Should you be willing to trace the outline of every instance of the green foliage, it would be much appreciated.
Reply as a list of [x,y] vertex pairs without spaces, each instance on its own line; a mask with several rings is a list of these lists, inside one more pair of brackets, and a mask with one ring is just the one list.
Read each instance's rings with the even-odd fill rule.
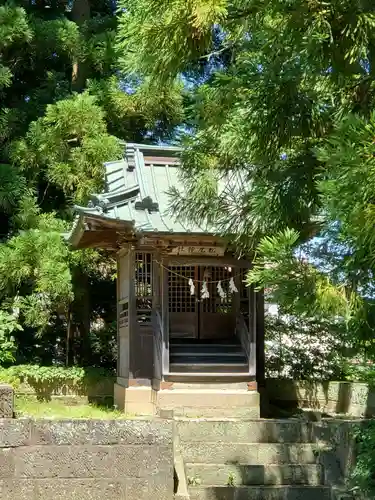
[[13,162],[19,166],[31,180],[35,180],[35,172],[44,172],[47,181],[56,185],[69,197],[74,196],[75,200],[82,203],[86,201],[89,195],[103,189],[104,171],[103,163],[110,158],[114,160],[120,157],[121,147],[116,138],[107,134],[103,110],[95,103],[95,98],[87,93],[82,93],[60,101],[53,105],[48,105],[44,116],[31,124],[26,137],[15,144],[12,154]]
[[168,138],[173,134],[174,128],[182,122],[184,117],[182,85],[176,81],[170,84],[157,85],[147,79],[138,85],[130,80],[128,86],[132,91],[124,91],[124,85],[117,76],[113,76],[99,81],[94,80],[89,83],[89,92],[96,96],[98,102],[106,112],[108,129],[112,133],[119,137],[136,142],[142,142],[147,134],[150,142],[162,137]]
[[15,317],[12,315],[0,310],[0,366],[14,361],[14,356],[16,349],[16,345],[14,340],[13,333],[18,330],[22,330],[22,327],[18,323]]
[[[107,351],[98,332],[89,333],[90,323],[99,317],[109,324],[116,318],[113,275],[113,257],[94,250],[70,252],[62,236],[71,229],[74,203],[86,204],[90,195],[103,189],[104,163],[121,157],[123,146],[119,140],[156,141],[171,137],[175,128],[184,118],[181,84],[152,85],[149,79],[140,80],[120,71],[115,45],[117,18],[111,1],[89,2],[75,0],[67,7],[65,2],[43,3],[0,2],[0,305],[2,309],[19,311],[17,320],[25,329],[15,335],[18,360],[36,359],[47,362],[89,363],[88,357],[93,353],[93,362],[113,366],[115,353],[111,333],[106,337],[109,343]],[[95,288],[106,289],[106,297],[99,298]],[[67,336],[71,342],[67,350]]]
[[345,289],[332,283],[326,275],[320,272],[303,258],[298,258],[295,254],[295,249],[299,236],[297,232],[292,230],[285,230],[274,235],[264,237],[259,243],[253,267],[248,274],[247,281],[248,285],[255,285],[259,289],[270,289],[272,297],[284,312],[304,316],[337,317],[348,318],[351,301],[347,296]]
[[[188,134],[184,142],[187,147],[182,156],[182,190],[174,190],[172,207],[177,217],[197,223],[210,222],[241,255],[256,256],[255,266],[250,273],[248,283],[267,290],[269,300],[278,302],[284,312],[304,318],[342,322],[361,348],[374,356],[375,305],[374,298],[374,165],[375,43],[375,6],[370,2],[350,1],[269,0],[262,2],[229,0],[217,1],[193,0],[186,2],[160,0],[156,2],[124,0],[118,35],[123,67],[156,83],[183,78],[189,83]],[[229,177],[238,179],[235,189],[227,181]],[[313,257],[306,261],[301,255]]]
[[[172,2],[160,1],[154,2],[131,0],[122,0],[119,4],[120,13],[118,39],[118,49],[121,54],[120,60],[126,71],[134,72],[136,76],[147,74],[150,70],[161,78],[173,78],[190,63],[206,53],[212,46],[212,39],[211,32],[213,24],[224,19],[226,12],[226,0],[176,0]],[[155,50],[157,46],[160,51],[159,56],[155,58]],[[184,44],[180,43],[184,39]]]
[[79,394],[87,394],[88,388],[106,379],[114,377],[114,372],[101,368],[64,367],[60,366],[19,365],[15,365],[8,368],[0,368],[0,381],[18,387],[22,384],[26,384],[34,388],[39,396],[43,398],[51,395],[51,392],[60,390],[65,387]]
[[355,360],[355,363],[353,360],[349,360],[343,365],[343,369],[344,375],[346,380],[353,382],[363,382],[368,384],[372,387],[375,387],[375,368],[372,361],[366,363],[364,360]]
[[375,421],[371,420],[358,426],[354,433],[357,444],[356,463],[351,475],[351,483],[354,489],[363,495],[369,495],[369,498],[373,498],[375,494],[375,456],[374,452],[375,442]]
[[11,304],[19,309],[25,323],[34,326],[39,329],[43,329],[48,323],[52,311],[58,309],[67,310],[67,305],[73,298],[72,284],[69,263],[69,251],[61,236],[65,226],[63,222],[50,215],[40,216],[38,226],[13,237],[0,246],[0,274],[1,278],[0,297],[5,302],[9,301],[8,297],[15,297]]

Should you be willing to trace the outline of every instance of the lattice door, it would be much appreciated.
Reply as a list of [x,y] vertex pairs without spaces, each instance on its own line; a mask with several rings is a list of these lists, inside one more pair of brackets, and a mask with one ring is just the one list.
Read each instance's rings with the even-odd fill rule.
[[[235,331],[235,315],[233,309],[233,296],[229,289],[229,280],[234,274],[233,269],[222,267],[209,266],[201,269],[201,280],[205,279],[207,282],[207,286],[209,293],[209,298],[201,300],[200,304],[199,325],[199,337],[203,339],[206,338],[228,338],[234,335]],[[217,286],[220,280],[225,297],[221,297],[218,291]]]
[[[187,337],[198,337],[198,303],[196,294],[192,295],[189,284],[189,279],[198,280],[198,268],[195,266],[171,266],[169,269],[169,306],[170,328],[170,334],[171,338]],[[195,291],[199,294],[199,289]]]

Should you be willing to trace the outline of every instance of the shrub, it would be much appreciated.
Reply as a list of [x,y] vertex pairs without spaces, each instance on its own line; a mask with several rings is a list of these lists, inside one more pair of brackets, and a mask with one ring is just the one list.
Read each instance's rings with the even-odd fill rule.
[[40,399],[49,399],[53,393],[62,389],[66,388],[78,394],[86,395],[89,388],[105,379],[116,376],[114,371],[99,368],[50,366],[28,365],[17,365],[7,368],[0,368],[0,382],[12,384],[15,389],[23,383],[27,384],[33,388]]
[[14,361],[14,357],[16,349],[16,345],[15,340],[12,334],[18,330],[22,330],[22,327],[18,323],[16,318],[12,315],[4,311],[0,310],[0,365],[8,364]]
[[375,498],[375,426],[375,420],[364,423],[356,429],[355,436],[357,443],[357,447],[356,462],[350,478],[351,485],[360,495],[368,495],[368,498]]
[[324,380],[341,379],[343,362],[346,352],[350,346],[341,333],[340,325],[326,324],[324,322],[311,319],[304,319],[288,316],[266,315],[266,339],[265,343],[266,355],[266,375],[271,378],[307,379]]

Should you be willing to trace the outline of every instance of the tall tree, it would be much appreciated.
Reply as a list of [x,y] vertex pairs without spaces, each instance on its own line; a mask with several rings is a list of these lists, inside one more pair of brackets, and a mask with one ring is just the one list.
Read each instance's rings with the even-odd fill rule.
[[[18,319],[25,329],[19,335],[21,356],[31,356],[32,344],[49,343],[51,353],[56,351],[55,344],[64,345],[66,335],[60,328],[67,328],[71,346],[78,345],[78,349],[70,355],[82,363],[89,363],[89,326],[100,308],[92,309],[89,302],[91,296],[98,302],[92,287],[103,280],[113,288],[113,272],[108,257],[92,251],[70,253],[61,235],[72,227],[74,203],[86,203],[90,194],[103,188],[103,162],[116,159],[122,154],[119,140],[155,141],[170,137],[174,128],[183,119],[183,98],[178,84],[154,88],[145,80],[140,82],[118,68],[115,38],[117,26],[116,5],[110,0],[81,0],[52,2],[45,0],[26,2],[21,0],[11,3],[0,1],[0,289],[0,308],[19,312]],[[111,321],[111,311],[101,311]],[[27,341],[21,337],[31,335]]]
[[[126,71],[158,81],[188,80],[195,73],[189,120],[190,134],[186,139],[182,173],[185,189],[185,197],[175,192],[173,208],[179,216],[200,221],[206,217],[244,253],[257,251],[256,267],[249,280],[272,291],[289,312],[314,316],[319,311],[344,318],[348,325],[356,325],[358,337],[367,346],[374,323],[372,282],[375,269],[372,256],[375,233],[371,223],[372,206],[375,189],[372,179],[374,157],[372,136],[375,81],[375,7],[373,2],[360,0],[266,0],[208,0],[174,1],[121,0],[123,14],[119,24],[118,46],[122,51],[121,64]],[[298,256],[306,254],[306,245],[316,235],[314,246],[321,265],[316,269],[317,258],[310,264]],[[222,188],[222,180],[229,175],[241,176],[237,190],[230,192]],[[204,78],[200,78],[202,65],[205,69]],[[355,179],[367,179],[364,185]]]

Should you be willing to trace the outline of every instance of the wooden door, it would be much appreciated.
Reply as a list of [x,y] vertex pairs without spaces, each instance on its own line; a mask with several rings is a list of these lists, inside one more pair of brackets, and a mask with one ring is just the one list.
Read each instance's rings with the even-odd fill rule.
[[168,278],[169,286],[169,308],[170,338],[198,338],[198,330],[199,324],[198,320],[199,306],[196,294],[200,294],[198,288],[195,294],[191,294],[189,279],[191,279],[196,283],[198,270],[198,266],[170,266]]
[[[205,299],[200,299],[199,326],[199,338],[204,339],[228,339],[235,335],[235,313],[233,307],[233,296],[229,290],[229,279],[234,273],[227,268],[210,266],[201,269],[200,276],[201,281],[206,278],[209,297]],[[221,279],[222,287],[225,294],[225,298],[221,298],[216,286]]]

